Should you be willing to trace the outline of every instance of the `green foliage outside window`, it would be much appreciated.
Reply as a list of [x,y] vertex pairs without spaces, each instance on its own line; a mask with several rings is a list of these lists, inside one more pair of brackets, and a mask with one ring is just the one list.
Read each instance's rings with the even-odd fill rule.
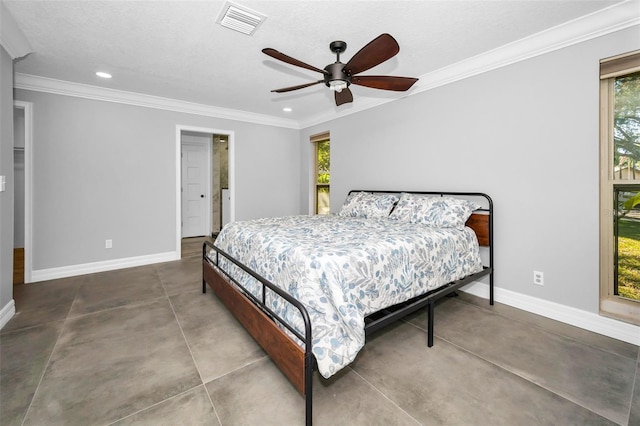
[[[615,243],[616,250],[617,274],[615,278],[615,294],[628,299],[640,300],[640,187],[637,183],[626,190],[618,190],[615,198],[618,200],[614,222],[616,229],[615,235],[617,239]],[[635,73],[617,78],[614,82],[614,165],[617,169],[616,175],[617,179],[640,180],[640,170],[637,165],[640,160],[640,73]]]
[[329,139],[324,141],[316,142],[316,172],[317,176],[316,187],[316,192],[315,196],[316,200],[316,214],[330,214],[330,143]]
[[317,142],[317,183],[330,183],[330,143],[327,139],[327,141]]
[[614,157],[614,165],[618,166],[619,174],[624,169],[631,170],[627,179],[640,179],[640,174],[636,171],[640,157],[640,72],[614,79],[614,88],[615,105],[614,112],[614,142],[615,146]]

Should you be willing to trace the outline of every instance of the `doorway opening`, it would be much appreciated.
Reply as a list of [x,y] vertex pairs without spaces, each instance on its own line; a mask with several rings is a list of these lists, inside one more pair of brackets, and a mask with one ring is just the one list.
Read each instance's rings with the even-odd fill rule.
[[32,260],[31,243],[31,218],[32,212],[31,208],[32,156],[32,102],[14,101],[13,112],[14,142],[13,146],[14,166],[14,243],[13,284],[31,283]]
[[202,242],[206,239],[213,240],[223,226],[234,219],[233,186],[233,132],[224,130],[177,126],[177,142],[178,172],[176,177],[178,190],[177,201],[178,208],[177,245],[181,257],[187,257],[201,252]]

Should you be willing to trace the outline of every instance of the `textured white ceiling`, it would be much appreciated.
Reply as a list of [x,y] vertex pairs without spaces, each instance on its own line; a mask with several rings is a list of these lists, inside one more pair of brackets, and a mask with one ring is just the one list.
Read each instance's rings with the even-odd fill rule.
[[[267,15],[267,19],[251,37],[215,24],[224,1],[62,1],[2,0],[32,45],[34,52],[15,64],[16,72],[174,99],[302,121],[319,114],[351,108],[360,101],[399,98],[406,94],[352,86],[355,103],[336,107],[331,93],[323,84],[284,94],[270,93],[271,89],[306,83],[320,79],[319,74],[279,62],[261,53],[261,48],[270,47],[321,69],[336,60],[328,45],[333,40],[345,40],[349,46],[340,59],[345,62],[364,45],[381,33],[391,33],[400,45],[400,53],[396,57],[362,74],[392,75],[420,77],[442,68],[618,3],[618,0],[524,1],[253,1],[233,1]],[[98,70],[110,72],[114,78],[107,81],[93,75]],[[289,114],[281,110],[286,106],[294,109]]]

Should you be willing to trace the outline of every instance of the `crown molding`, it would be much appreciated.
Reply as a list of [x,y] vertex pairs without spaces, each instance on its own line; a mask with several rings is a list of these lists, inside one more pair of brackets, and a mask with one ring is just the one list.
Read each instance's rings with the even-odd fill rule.
[[[419,80],[407,94],[400,99],[493,70],[548,53],[640,24],[640,0],[628,0],[609,7],[581,17],[473,57],[420,76]],[[346,111],[335,114],[323,113],[309,118],[300,123],[301,128],[305,128],[391,102],[398,99],[384,100],[377,100],[365,103],[359,99],[359,105]]]
[[449,66],[424,75],[420,78],[416,90],[412,93],[418,93],[529,59],[561,49],[640,24],[640,0],[629,0],[562,24],[543,31]]
[[11,15],[4,5],[0,1],[0,45],[5,49],[12,59],[20,58],[34,52],[28,40]]
[[[409,93],[404,94],[400,99],[480,74],[551,52],[640,24],[640,0],[629,0],[622,2],[473,57],[423,75]],[[356,113],[394,101],[399,99],[371,100],[360,99],[357,104],[352,104],[349,109],[338,112],[330,111],[298,121],[272,116],[171,99],[30,75],[16,73],[14,84],[15,88],[119,103],[164,110],[294,129],[302,129]]]
[[294,120],[237,110],[167,98],[72,82],[27,74],[15,73],[14,88],[19,89],[43,92],[130,105],[224,119],[288,128],[299,129],[299,124]]
[[330,121],[335,119],[344,117],[366,110],[383,105],[387,103],[399,100],[405,98],[414,94],[413,91],[399,98],[380,100],[382,99],[374,99],[358,98],[358,103],[347,104],[349,109],[344,109],[337,112],[332,110],[315,115],[305,120],[301,120],[299,124],[300,128],[303,129]]

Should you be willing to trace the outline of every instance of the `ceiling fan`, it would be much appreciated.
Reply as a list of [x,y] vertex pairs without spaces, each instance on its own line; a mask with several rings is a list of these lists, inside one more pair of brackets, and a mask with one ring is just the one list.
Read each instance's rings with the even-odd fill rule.
[[340,54],[346,50],[347,44],[343,41],[334,41],[330,43],[330,50],[337,55],[336,62],[327,65],[323,70],[293,58],[271,48],[266,48],[261,51],[271,57],[287,63],[293,65],[321,73],[324,78],[313,82],[274,90],[270,92],[282,93],[300,89],[323,83],[334,92],[335,100],[337,106],[354,101],[349,87],[352,84],[385,90],[402,91],[408,90],[419,79],[415,78],[392,76],[362,76],[356,75],[380,64],[396,55],[399,51],[399,45],[391,35],[385,33],[377,37],[362,48],[345,64],[340,61]]

